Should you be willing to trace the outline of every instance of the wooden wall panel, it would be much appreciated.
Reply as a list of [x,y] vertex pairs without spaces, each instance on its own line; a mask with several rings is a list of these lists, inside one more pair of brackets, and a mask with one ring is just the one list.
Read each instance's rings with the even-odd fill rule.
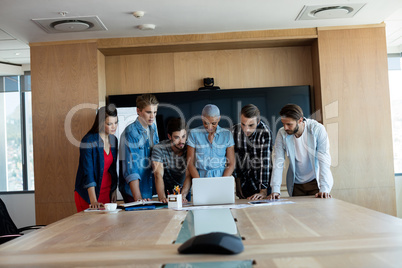
[[216,85],[223,89],[234,88],[242,88],[276,86],[305,85],[313,85],[311,46],[303,46],[301,47],[267,48],[188,52],[165,53],[122,56],[106,56],[106,71],[107,95],[149,92],[191,91],[203,86],[203,77],[214,77]]
[[106,104],[106,78],[105,61],[105,57],[101,52],[97,51],[98,68],[98,90],[99,102],[99,106],[105,106]]
[[[175,53],[175,62],[174,62],[176,91],[187,91],[198,90],[198,88],[203,87],[203,78],[210,77],[214,77],[215,85],[224,88],[222,84],[221,76],[216,75],[222,70],[216,70],[216,60],[219,53],[227,54],[227,51],[204,51],[200,52],[191,52]],[[231,62],[234,65],[240,65],[239,61],[240,59],[240,54],[236,54],[239,56],[236,60]],[[227,62],[229,62],[229,58]]]
[[74,189],[75,177],[78,165],[79,149],[79,141],[88,130],[93,122],[95,113],[94,109],[79,109],[72,118],[72,123],[65,128],[65,123],[67,116],[72,109],[78,105],[89,104],[97,105],[99,101],[98,80],[98,68],[96,43],[87,43],[83,44],[36,46],[31,46],[32,101],[35,184],[36,219],[37,224],[47,224],[51,223],[76,212],[74,208]]
[[370,208],[390,214],[396,215],[395,191],[395,181],[393,165],[393,151],[391,131],[391,120],[385,33],[385,27],[376,27],[372,28],[329,30],[322,29],[318,31],[318,38],[322,103],[324,115],[323,121],[327,128],[331,125],[336,126],[334,133],[328,134],[338,141],[338,146],[330,148],[337,151],[334,155],[339,157],[334,161],[338,164],[332,168],[335,181],[334,188],[334,196]]
[[174,81],[174,61],[172,53],[161,53],[157,54],[134,55],[106,57],[106,79],[107,95],[136,93],[147,92],[171,92],[175,90]]
[[314,102],[315,112],[312,118],[322,123],[322,107],[321,90],[320,73],[319,60],[318,41],[316,40],[312,45],[312,61],[313,81],[313,86],[312,91],[314,95]]
[[267,30],[258,31],[236,32],[232,32],[208,34],[196,34],[160,36],[122,38],[109,38],[99,39],[97,42],[99,50],[106,56],[117,56],[121,55],[158,53],[177,52],[220,50],[247,48],[276,47],[299,46],[309,44],[317,38],[317,28],[299,28],[297,29]]

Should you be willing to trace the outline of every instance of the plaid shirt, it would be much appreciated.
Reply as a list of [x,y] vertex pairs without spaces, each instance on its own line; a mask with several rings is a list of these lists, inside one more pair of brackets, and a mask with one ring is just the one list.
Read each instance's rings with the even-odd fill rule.
[[247,192],[243,194],[252,194],[260,192],[261,189],[267,189],[269,185],[270,169],[270,160],[272,149],[272,135],[271,131],[267,125],[261,121],[256,127],[256,131],[248,138],[243,132],[240,124],[235,125],[232,131],[234,136],[236,160],[236,168],[233,175],[240,180],[242,190]]

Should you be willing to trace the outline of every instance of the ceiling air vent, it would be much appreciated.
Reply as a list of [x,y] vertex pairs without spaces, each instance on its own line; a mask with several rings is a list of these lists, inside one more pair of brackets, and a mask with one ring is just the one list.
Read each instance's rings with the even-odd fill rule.
[[329,19],[335,19],[350,18],[354,16],[365,4],[350,4],[346,5],[336,5],[330,6],[326,5],[308,6],[304,6],[296,19],[297,20],[306,20]]
[[73,32],[96,31],[106,31],[107,29],[100,19],[96,16],[83,16],[81,17],[70,17],[43,19],[32,19],[35,23],[48,33],[60,33]]

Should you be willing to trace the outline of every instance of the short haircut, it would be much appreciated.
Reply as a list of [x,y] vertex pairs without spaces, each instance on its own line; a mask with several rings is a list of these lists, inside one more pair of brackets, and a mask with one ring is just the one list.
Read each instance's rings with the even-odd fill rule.
[[202,116],[215,117],[220,117],[220,111],[218,107],[216,105],[212,104],[208,104],[203,108],[202,112]]
[[281,109],[279,113],[281,117],[284,117],[291,118],[297,121],[298,120],[301,118],[304,118],[303,112],[300,106],[299,106],[295,104],[287,104]]
[[246,104],[241,110],[241,115],[242,115],[247,118],[252,118],[256,117],[258,122],[260,119],[260,112],[258,108],[255,105],[251,104]]
[[187,127],[184,121],[180,118],[173,118],[169,120],[167,126],[167,133],[170,135],[172,135],[173,132],[180,131],[184,129],[187,129]]
[[142,95],[137,97],[136,100],[136,107],[141,110],[145,108],[150,105],[158,105],[159,103],[157,99],[154,95],[150,94],[144,94]]

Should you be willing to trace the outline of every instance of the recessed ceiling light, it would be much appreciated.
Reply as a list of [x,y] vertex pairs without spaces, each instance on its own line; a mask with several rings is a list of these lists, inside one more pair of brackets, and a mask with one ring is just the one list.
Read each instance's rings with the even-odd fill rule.
[[156,26],[154,25],[156,24],[141,24],[143,25],[139,25],[138,28],[141,30],[154,30]]
[[86,21],[80,20],[61,20],[63,21],[58,21],[51,24],[50,26],[59,31],[67,32],[82,31],[92,28],[94,25],[91,23]]
[[359,4],[355,4],[341,5],[334,5],[332,6],[326,5],[304,6],[300,12],[296,20],[306,20],[329,19],[343,19],[352,17],[360,10],[366,5],[364,4]]
[[328,7],[320,8],[309,12],[309,16],[325,19],[330,18],[337,18],[342,17],[352,12],[353,8],[346,6],[330,6]]

